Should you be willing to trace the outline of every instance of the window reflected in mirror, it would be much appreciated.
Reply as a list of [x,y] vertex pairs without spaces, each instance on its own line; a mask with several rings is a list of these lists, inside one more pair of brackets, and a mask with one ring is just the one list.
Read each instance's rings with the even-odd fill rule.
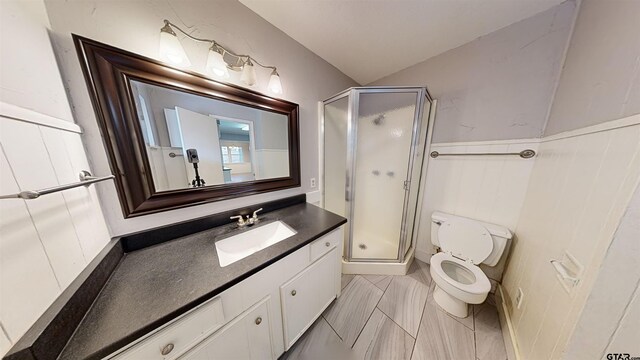
[[192,94],[138,81],[132,79],[131,86],[139,124],[156,191],[164,191],[286,177],[290,176],[289,172],[288,115],[272,112]]

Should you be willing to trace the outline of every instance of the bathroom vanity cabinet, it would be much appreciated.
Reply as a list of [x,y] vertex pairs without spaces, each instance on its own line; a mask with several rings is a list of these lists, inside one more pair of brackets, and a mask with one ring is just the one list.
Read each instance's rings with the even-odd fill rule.
[[[235,318],[222,328],[207,337],[200,343],[186,352],[180,359],[186,359],[193,360],[200,359],[204,360],[211,359],[267,359],[271,357],[273,352],[270,329],[271,321],[269,317],[269,308],[272,300],[267,297]],[[160,357],[151,357],[154,359]]]
[[106,358],[113,359],[193,359],[230,358],[247,359],[275,359],[293,345],[340,293],[341,287],[341,252],[344,227],[340,227],[274,263],[248,278],[233,286],[180,317]]
[[[115,238],[109,244],[3,358],[7,360],[30,359],[56,359],[63,360],[92,359],[193,359],[208,358],[275,359],[291,347],[340,293],[342,255],[345,218],[308,203],[304,194],[242,208]],[[257,226],[240,227],[228,217],[238,214],[250,214],[258,208],[265,208]],[[281,224],[293,232],[280,233],[280,225],[274,229],[272,224]],[[263,237],[259,245],[268,245],[255,250],[253,243]],[[243,254],[243,258],[227,261],[238,253]],[[220,246],[223,242],[234,247]]]

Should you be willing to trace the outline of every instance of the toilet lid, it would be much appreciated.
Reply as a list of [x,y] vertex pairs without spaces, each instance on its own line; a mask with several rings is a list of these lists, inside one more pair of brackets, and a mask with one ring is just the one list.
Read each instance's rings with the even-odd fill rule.
[[442,250],[446,251],[459,258],[466,260],[470,260],[475,264],[479,264],[487,258],[493,249],[493,241],[489,232],[486,228],[479,223],[462,219],[456,219],[454,218],[442,223],[438,231],[438,237]]

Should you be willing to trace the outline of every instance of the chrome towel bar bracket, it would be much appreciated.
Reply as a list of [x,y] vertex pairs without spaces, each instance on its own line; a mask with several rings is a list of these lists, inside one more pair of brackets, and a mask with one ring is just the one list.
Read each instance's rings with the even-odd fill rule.
[[511,156],[520,156],[521,158],[528,159],[533,157],[537,154],[534,150],[530,149],[526,149],[519,152],[513,153],[440,153],[437,151],[433,151],[429,154],[431,158],[436,158],[440,156],[504,156],[502,155]]
[[29,190],[14,194],[6,195],[0,195],[0,199],[13,199],[15,198],[28,200],[31,199],[35,199],[43,195],[57,192],[82,186],[86,186],[115,178],[116,176],[112,175],[101,177],[94,177],[89,171],[83,170],[79,174],[79,182],[38,190]]

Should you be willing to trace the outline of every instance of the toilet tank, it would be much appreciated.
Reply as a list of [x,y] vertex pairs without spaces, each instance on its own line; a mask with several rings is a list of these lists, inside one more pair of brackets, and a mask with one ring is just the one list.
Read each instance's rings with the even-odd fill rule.
[[499,261],[507,245],[508,240],[512,238],[512,234],[510,230],[503,226],[488,223],[468,218],[435,211],[432,214],[431,239],[432,244],[440,248],[440,244],[438,238],[438,231],[442,223],[454,218],[470,220],[482,225],[488,230],[491,235],[493,242],[493,250],[483,262],[488,266],[495,266]]

